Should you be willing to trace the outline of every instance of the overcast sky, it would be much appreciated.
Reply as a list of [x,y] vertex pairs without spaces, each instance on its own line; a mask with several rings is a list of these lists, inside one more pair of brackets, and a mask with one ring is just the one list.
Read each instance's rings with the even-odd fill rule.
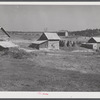
[[50,5],[46,6],[48,5],[30,5],[32,6],[28,5],[20,6],[15,5],[11,6],[9,5],[3,6],[5,5],[0,5],[0,26],[5,28],[5,30],[11,31],[43,31],[47,26],[48,31],[54,31],[65,30],[74,31],[78,30],[91,29],[100,28],[100,6],[85,6],[79,5],[81,6],[73,5],[61,5],[63,6],[55,5],[57,6]]

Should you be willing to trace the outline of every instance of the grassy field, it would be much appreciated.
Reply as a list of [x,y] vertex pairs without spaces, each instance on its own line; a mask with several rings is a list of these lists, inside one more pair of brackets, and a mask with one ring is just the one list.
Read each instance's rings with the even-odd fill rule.
[[66,51],[58,51],[54,52],[48,51],[49,52],[39,51],[35,51],[32,53],[26,53],[23,51],[16,50],[16,52],[11,50],[9,51],[0,53],[0,91],[100,91],[100,57],[99,55],[92,52],[76,52],[70,51],[72,52]]

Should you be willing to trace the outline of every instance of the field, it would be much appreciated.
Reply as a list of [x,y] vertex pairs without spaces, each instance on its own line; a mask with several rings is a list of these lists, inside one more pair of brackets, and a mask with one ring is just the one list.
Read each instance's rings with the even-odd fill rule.
[[[21,41],[21,39],[17,41],[17,38],[16,41],[12,38],[12,40],[14,43],[23,45],[23,48],[25,49],[11,49],[8,51],[4,51],[0,52],[0,91],[100,91],[100,57],[99,53],[95,52],[95,51],[79,47],[80,46],[77,46],[73,48],[61,48],[61,50],[55,51],[41,51],[29,49],[31,50],[28,53],[29,48],[26,48],[25,45],[30,42],[29,41],[24,39]],[[26,44],[23,41],[28,41]]]

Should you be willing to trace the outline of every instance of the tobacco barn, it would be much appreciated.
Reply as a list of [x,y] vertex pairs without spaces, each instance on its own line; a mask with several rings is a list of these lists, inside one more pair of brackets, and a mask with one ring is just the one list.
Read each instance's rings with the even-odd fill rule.
[[87,43],[82,44],[82,46],[87,48],[96,50],[100,50],[100,37],[93,37],[89,39]]
[[49,33],[45,32],[47,33],[43,33],[38,40],[33,42],[29,47],[30,47],[41,50],[46,49],[58,50],[59,48],[59,44],[60,38],[57,33]]

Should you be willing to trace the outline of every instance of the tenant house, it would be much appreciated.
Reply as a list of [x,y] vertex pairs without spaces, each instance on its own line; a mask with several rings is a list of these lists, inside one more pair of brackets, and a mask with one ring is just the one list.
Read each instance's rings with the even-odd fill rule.
[[96,50],[100,50],[100,37],[93,37],[89,39],[87,43],[82,44],[82,46],[86,47],[87,48]]
[[56,34],[58,33],[49,33],[45,32],[47,33],[43,33],[38,40],[33,42],[29,47],[35,48],[40,50],[45,49],[51,49],[55,50],[59,49],[59,45],[60,37]]

